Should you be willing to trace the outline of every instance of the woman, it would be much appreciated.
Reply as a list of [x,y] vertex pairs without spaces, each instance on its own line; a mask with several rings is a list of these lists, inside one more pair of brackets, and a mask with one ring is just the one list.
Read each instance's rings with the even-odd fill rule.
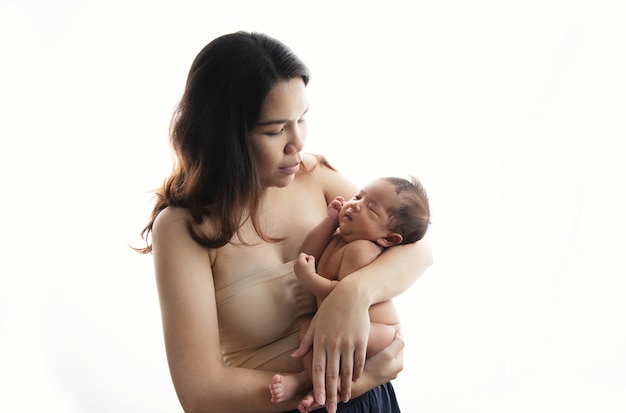
[[[384,253],[369,266],[344,280],[315,313],[315,299],[301,287],[293,272],[293,264],[305,235],[325,216],[328,203],[337,195],[349,197],[357,188],[320,158],[302,153],[306,132],[305,116],[308,108],[305,88],[310,76],[306,66],[283,44],[265,35],[240,32],[216,38],[199,53],[190,69],[184,94],[171,123],[171,143],[177,158],[175,169],[158,192],[151,219],[143,233],[148,246],[142,251],[153,253],[168,362],[173,382],[183,408],[190,412],[273,412],[294,409],[303,395],[276,405],[270,401],[268,386],[274,372],[294,373],[303,370],[300,358],[313,348],[313,384],[316,403],[336,412],[339,397],[341,411],[365,411],[364,404],[396,403],[390,382],[402,368],[402,340],[398,336],[387,349],[364,362],[369,327],[368,310],[372,304],[387,300],[406,290],[431,263],[430,247],[423,242]],[[298,326],[312,317],[309,330],[298,349]],[[381,274],[395,282],[379,280]],[[394,407],[380,407],[392,412]]]

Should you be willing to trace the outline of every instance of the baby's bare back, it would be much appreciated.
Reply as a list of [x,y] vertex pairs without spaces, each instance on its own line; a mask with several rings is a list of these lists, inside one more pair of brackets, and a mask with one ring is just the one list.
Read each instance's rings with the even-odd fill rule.
[[[359,240],[348,243],[344,242],[339,235],[335,235],[320,258],[317,270],[319,275],[331,280],[341,280],[347,276],[375,260],[381,253],[383,249],[373,242],[366,240]],[[370,307],[369,313],[371,322],[393,325],[399,324],[399,318],[392,301],[390,300]]]

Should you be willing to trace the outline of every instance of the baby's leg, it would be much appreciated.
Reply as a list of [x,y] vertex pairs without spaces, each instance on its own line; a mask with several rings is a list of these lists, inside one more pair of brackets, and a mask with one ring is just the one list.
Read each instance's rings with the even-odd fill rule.
[[368,358],[378,353],[388,346],[392,342],[395,337],[396,333],[400,328],[399,324],[392,325],[374,322],[370,322],[370,330],[367,347],[366,357]]
[[392,300],[379,303],[370,307],[369,311],[370,321],[370,331],[366,355],[368,358],[379,352],[390,344],[394,339],[396,332],[400,330],[400,323],[398,315]]
[[290,399],[301,393],[302,390],[312,386],[311,372],[306,370],[300,373],[286,375],[276,374],[273,376],[272,381],[269,386],[271,397],[271,402],[277,403],[285,401]]
[[[312,359],[312,354],[310,353],[302,358],[304,369],[301,373],[287,375],[275,374],[269,387],[271,397],[271,401],[276,403],[288,400],[294,397],[299,393],[312,387],[312,375],[311,371]],[[298,342],[301,342],[308,328],[310,321],[306,321],[302,325],[299,331]]]

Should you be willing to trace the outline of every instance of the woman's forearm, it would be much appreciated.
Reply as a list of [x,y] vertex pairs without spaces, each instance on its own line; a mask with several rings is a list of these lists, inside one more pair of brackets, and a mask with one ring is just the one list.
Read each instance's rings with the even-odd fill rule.
[[202,378],[196,377],[195,379],[191,377],[178,381],[176,388],[179,399],[185,412],[190,413],[200,412],[204,413],[236,411],[242,413],[256,413],[260,412],[273,413],[295,409],[300,399],[304,396],[304,391],[291,400],[281,403],[271,403],[269,387],[274,373],[265,371],[232,367],[225,367],[217,374],[210,374]]
[[395,246],[386,250],[373,262],[344,278],[338,285],[336,289],[345,290],[346,294],[351,294],[361,300],[365,300],[371,305],[394,298],[407,290],[433,262],[432,251],[427,241],[422,240],[417,243]]

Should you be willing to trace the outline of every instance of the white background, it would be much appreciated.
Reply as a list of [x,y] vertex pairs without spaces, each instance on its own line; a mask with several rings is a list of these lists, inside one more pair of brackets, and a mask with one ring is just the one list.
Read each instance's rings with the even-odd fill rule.
[[166,134],[170,115],[182,91],[188,68],[197,52],[213,37],[240,29],[262,31],[286,42],[312,69],[309,151],[321,152],[360,185],[378,175],[411,173],[421,178],[430,193],[433,216],[429,237],[437,262],[397,301],[407,330],[406,367],[395,385],[404,412],[617,412],[626,411],[626,267],[623,256],[626,249],[626,149],[626,13],[618,8],[619,0],[465,1],[171,1],[0,1],[0,412],[180,412],[165,360],[151,258],[134,253],[128,245],[142,245],[138,234],[146,222],[151,194],[172,167]]

